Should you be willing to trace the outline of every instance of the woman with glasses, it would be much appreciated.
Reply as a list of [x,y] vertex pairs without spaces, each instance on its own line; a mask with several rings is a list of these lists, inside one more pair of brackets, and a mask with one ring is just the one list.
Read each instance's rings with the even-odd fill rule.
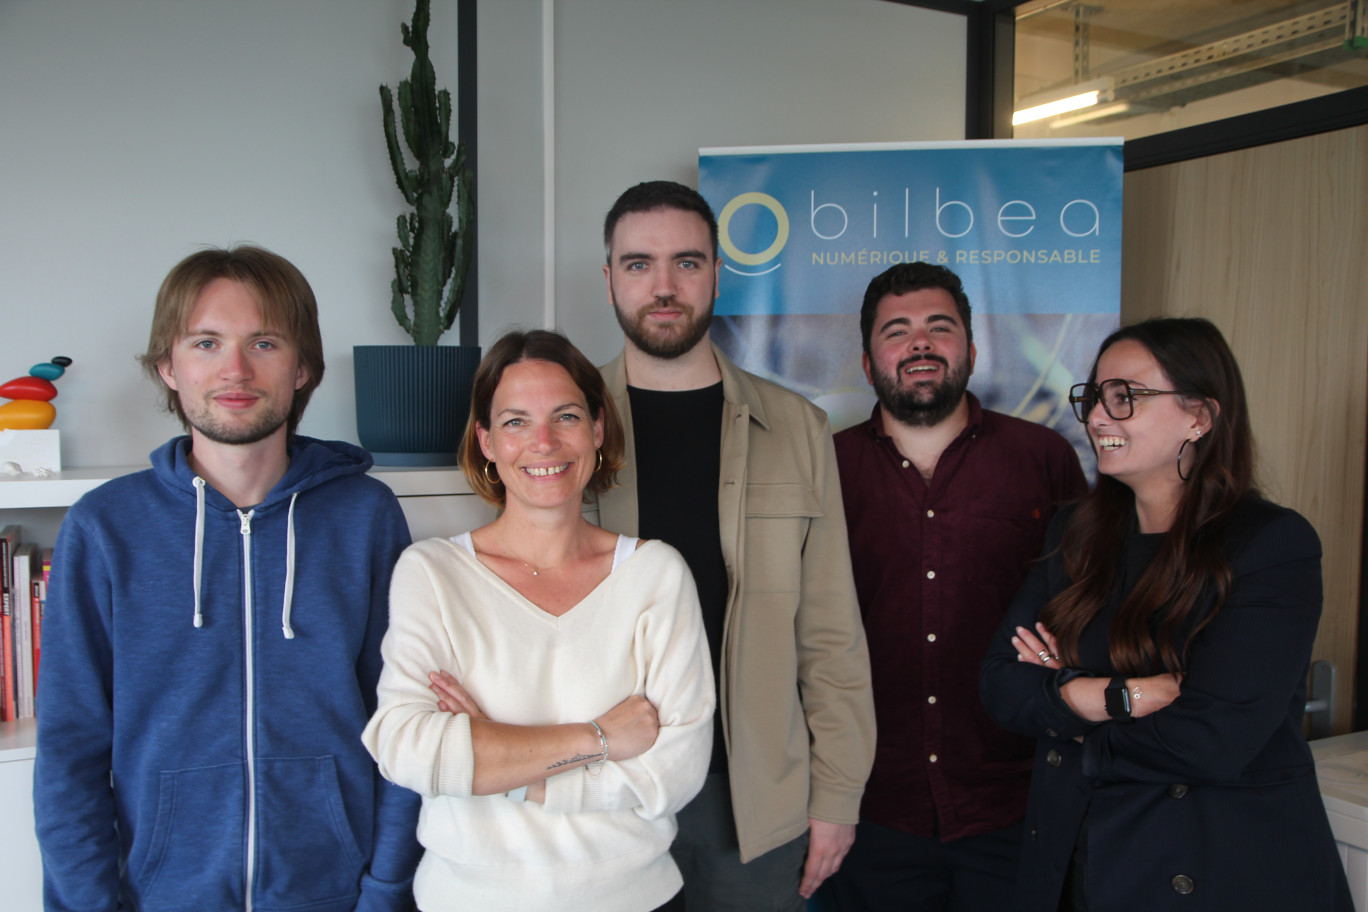
[[1120,329],[1104,341],[1087,382],[1073,387],[1071,399],[1098,456],[1098,484],[1081,502],[1055,516],[1042,557],[1013,603],[982,665],[981,690],[986,709],[1005,728],[1038,739],[1019,882],[1020,911],[1068,910],[1349,910],[1353,908],[1302,731],[1308,667],[1322,602],[1320,540],[1305,518],[1262,499],[1254,488],[1253,446],[1240,371],[1221,333],[1206,319],[1158,319]]

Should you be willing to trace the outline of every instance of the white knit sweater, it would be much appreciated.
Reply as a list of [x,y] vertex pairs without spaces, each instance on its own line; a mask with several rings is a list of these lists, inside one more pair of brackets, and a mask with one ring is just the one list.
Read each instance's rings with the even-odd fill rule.
[[[697,793],[706,775],[710,754],[715,691],[694,582],[681,555],[663,542],[649,541],[617,563],[607,579],[560,618],[540,610],[453,540],[430,539],[406,549],[392,576],[390,626],[382,647],[385,664],[378,688],[378,708],[362,736],[385,778],[424,795],[417,836],[427,850],[415,878],[415,896],[423,912],[473,909],[518,912],[583,908],[604,912],[645,912],[670,899],[683,882],[668,852],[676,828],[673,814]],[[549,777],[545,805],[513,802],[503,795],[472,796],[473,756],[468,715],[439,712],[427,675],[439,669],[452,672],[492,720],[527,725],[588,722],[632,694],[644,694],[658,710],[661,729],[653,747],[636,758],[619,762],[611,759]]]

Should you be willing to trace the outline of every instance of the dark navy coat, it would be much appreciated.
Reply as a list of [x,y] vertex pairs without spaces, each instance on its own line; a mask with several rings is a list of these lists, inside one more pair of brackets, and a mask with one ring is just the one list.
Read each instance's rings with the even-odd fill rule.
[[[1018,889],[1021,912],[1056,912],[1078,835],[1086,834],[1088,890],[1092,912],[1161,912],[1165,910],[1333,910],[1354,909],[1322,803],[1302,724],[1309,659],[1322,606],[1321,547],[1314,529],[1297,513],[1253,497],[1240,504],[1223,537],[1234,578],[1224,607],[1192,641],[1180,695],[1168,707],[1132,722],[1089,723],[1067,708],[1058,687],[1078,670],[1054,670],[1018,661],[1010,639],[1016,626],[1031,628],[1047,601],[1070,584],[1057,548],[1073,509],[1060,512],[1047,535],[1045,550],[1004,619],[982,665],[981,694],[989,714],[1006,729],[1037,738]],[[1107,627],[1120,602],[1120,591],[1079,637],[1082,672],[1104,678],[1115,674],[1108,657]],[[1162,536],[1129,535],[1117,577],[1133,581],[1154,554]],[[1209,613],[1214,594],[1198,610]]]

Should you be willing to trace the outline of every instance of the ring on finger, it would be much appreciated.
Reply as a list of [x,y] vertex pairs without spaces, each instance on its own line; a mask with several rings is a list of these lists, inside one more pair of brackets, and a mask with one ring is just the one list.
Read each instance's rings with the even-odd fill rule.
[[1043,649],[1036,652],[1041,661],[1047,663],[1051,660],[1052,656],[1048,651]]

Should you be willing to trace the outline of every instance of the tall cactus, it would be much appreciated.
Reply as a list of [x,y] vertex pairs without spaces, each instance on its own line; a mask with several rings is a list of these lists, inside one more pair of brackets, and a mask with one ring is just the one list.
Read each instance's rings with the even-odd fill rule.
[[[450,142],[451,99],[448,89],[438,90],[427,39],[431,0],[417,0],[412,25],[401,24],[402,41],[415,55],[410,77],[398,84],[398,100],[404,140],[417,168],[409,168],[399,143],[392,95],[388,86],[381,85],[384,130],[391,164],[399,190],[414,210],[397,218],[398,247],[393,248],[395,277],[391,285],[393,314],[417,345],[436,345],[441,334],[452,326],[464,292],[473,250],[474,176],[466,164],[465,146]],[[451,211],[453,195],[457,198],[454,224]]]

